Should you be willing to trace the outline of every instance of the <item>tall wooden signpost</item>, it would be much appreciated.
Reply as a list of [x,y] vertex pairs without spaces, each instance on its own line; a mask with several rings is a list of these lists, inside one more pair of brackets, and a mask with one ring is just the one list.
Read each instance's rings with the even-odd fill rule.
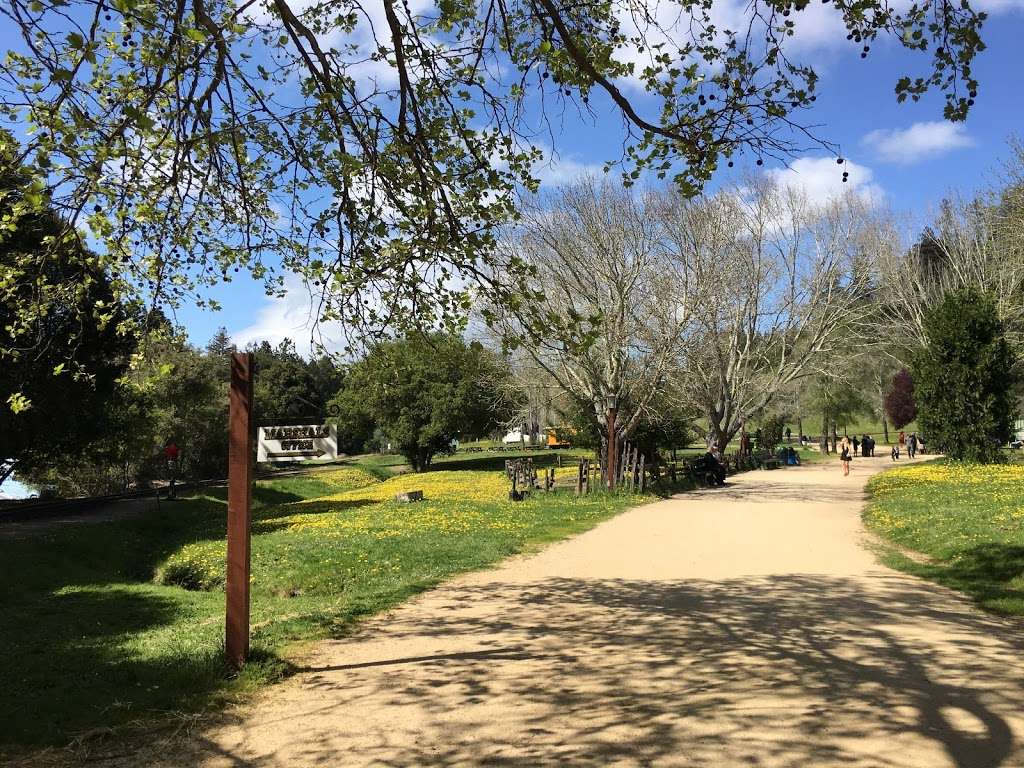
[[251,353],[233,353],[231,357],[231,375],[229,412],[227,557],[226,580],[226,617],[225,640],[226,662],[237,671],[244,665],[249,651],[251,495],[253,467],[252,453],[253,357]]

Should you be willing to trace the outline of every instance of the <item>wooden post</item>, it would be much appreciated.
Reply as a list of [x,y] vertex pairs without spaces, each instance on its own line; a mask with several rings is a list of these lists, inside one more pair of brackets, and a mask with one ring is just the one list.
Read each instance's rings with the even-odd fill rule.
[[639,470],[639,489],[640,493],[643,493],[645,489],[645,458],[642,454],[640,457]]
[[617,409],[613,408],[609,408],[607,414],[608,439],[607,460],[607,464],[608,490],[614,490],[616,481],[616,458],[617,438],[615,428]]
[[232,353],[231,358],[231,378],[229,404],[228,488],[225,651],[227,664],[237,671],[244,665],[249,651],[251,511],[252,459],[253,358],[252,353]]

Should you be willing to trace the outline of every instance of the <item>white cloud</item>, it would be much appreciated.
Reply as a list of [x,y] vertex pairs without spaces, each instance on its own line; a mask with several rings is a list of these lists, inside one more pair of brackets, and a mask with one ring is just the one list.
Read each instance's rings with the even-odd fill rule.
[[917,122],[905,129],[881,129],[873,131],[864,136],[861,142],[864,146],[869,147],[885,162],[904,164],[910,164],[941,155],[956,149],[973,146],[974,142],[963,125],[944,121]]
[[298,276],[290,275],[285,278],[285,297],[267,297],[264,304],[256,312],[256,318],[253,323],[230,333],[232,340],[239,348],[265,340],[275,345],[288,338],[294,341],[299,354],[311,352],[310,338],[314,339],[331,351],[340,351],[343,347],[341,330],[334,324],[321,324],[318,328],[318,295]]
[[[782,186],[804,190],[808,201],[815,205],[822,204],[851,192],[872,203],[879,202],[884,196],[884,190],[872,181],[873,175],[871,169],[847,160],[838,165],[834,158],[824,157],[804,157],[794,160],[786,169],[769,169],[764,173]],[[842,181],[844,171],[849,174],[847,182]]]
[[534,170],[534,174],[541,182],[541,190],[568,185],[585,177],[592,176],[597,178],[604,177],[603,164],[582,162],[569,156],[551,156],[548,161],[537,166]]

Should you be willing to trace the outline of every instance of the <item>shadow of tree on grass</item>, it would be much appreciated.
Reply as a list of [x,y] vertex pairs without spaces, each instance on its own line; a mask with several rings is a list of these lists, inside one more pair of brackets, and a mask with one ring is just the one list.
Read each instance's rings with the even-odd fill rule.
[[899,560],[900,569],[966,593],[987,609],[999,613],[1013,615],[1024,615],[1024,546],[988,543],[959,550],[950,557],[942,561],[919,563],[908,560]]

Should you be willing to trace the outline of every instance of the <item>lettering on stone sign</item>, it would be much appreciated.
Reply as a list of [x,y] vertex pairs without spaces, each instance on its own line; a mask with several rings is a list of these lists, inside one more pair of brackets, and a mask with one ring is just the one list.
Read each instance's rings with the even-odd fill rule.
[[325,425],[311,425],[309,426],[297,426],[271,427],[265,428],[265,439],[282,441],[287,440],[324,438],[330,437],[330,428]]
[[281,440],[281,449],[288,451],[297,451],[314,450],[314,442],[311,438],[307,440]]

